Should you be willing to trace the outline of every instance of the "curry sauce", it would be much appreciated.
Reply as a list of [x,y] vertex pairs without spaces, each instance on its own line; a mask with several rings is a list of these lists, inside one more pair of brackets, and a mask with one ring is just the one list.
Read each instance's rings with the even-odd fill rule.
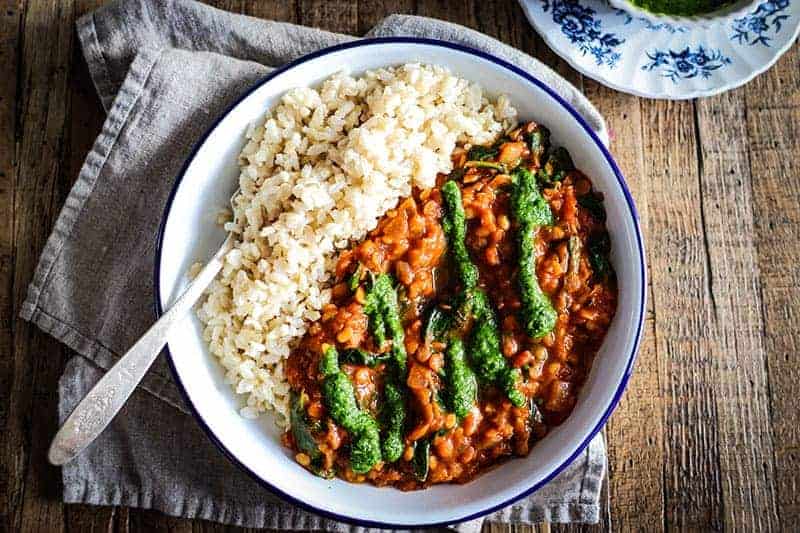
[[458,148],[452,155],[454,171],[438,177],[436,187],[416,190],[383,217],[367,238],[339,255],[332,300],[288,359],[287,375],[292,391],[292,428],[283,435],[284,443],[296,452],[296,460],[315,474],[412,490],[443,482],[466,482],[487,467],[511,457],[527,455],[534,444],[568,416],[614,315],[617,295],[615,275],[608,259],[610,247],[601,195],[574,165],[565,149],[551,147],[547,129],[532,122],[520,126],[491,146]]

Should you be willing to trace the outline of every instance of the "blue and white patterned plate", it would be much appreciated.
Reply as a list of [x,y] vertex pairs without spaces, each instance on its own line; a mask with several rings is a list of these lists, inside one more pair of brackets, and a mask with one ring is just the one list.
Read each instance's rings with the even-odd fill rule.
[[800,0],[766,0],[745,17],[727,21],[704,29],[654,23],[612,7],[602,0],[519,0],[528,19],[550,47],[580,72],[606,85],[621,91],[652,98],[683,99],[714,95],[744,84],[771,66],[792,44],[800,31]]

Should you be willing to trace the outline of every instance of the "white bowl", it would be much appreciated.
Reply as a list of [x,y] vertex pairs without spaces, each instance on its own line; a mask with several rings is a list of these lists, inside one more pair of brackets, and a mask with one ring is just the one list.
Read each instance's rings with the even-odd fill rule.
[[577,112],[543,83],[510,64],[486,54],[444,42],[411,38],[386,38],[352,42],[316,52],[268,75],[228,110],[196,146],[176,182],[165,211],[157,247],[155,275],[156,305],[159,314],[175,300],[187,283],[186,275],[192,262],[206,260],[225,238],[215,219],[219,208],[225,207],[238,182],[237,160],[248,124],[262,121],[264,114],[290,88],[313,85],[344,69],[356,74],[376,67],[414,62],[444,65],[459,76],[478,82],[491,94],[507,93],[523,120],[535,120],[550,128],[555,143],[567,147],[576,163],[605,195],[608,228],[612,239],[612,261],[620,283],[617,313],[571,416],[535,446],[528,457],[509,461],[464,485],[439,485],[424,491],[408,492],[315,477],[298,465],[279,441],[280,432],[269,415],[250,421],[238,416],[241,400],[224,381],[223,369],[209,353],[201,337],[201,325],[195,316],[189,316],[171,331],[167,355],[177,383],[201,426],[222,452],[265,487],[306,508],[332,518],[368,526],[405,527],[449,524],[478,517],[529,494],[550,480],[583,450],[593,436],[599,431],[621,397],[634,363],[643,324],[645,305],[645,262],[641,235],[632,198],[612,157]]
[[628,0],[608,0],[609,4],[615,8],[623,10],[634,16],[646,19],[655,25],[666,24],[683,27],[689,30],[696,29],[706,29],[713,25],[724,24],[728,21],[744,16],[755,9],[763,0],[737,0],[714,11],[689,16],[683,15],[674,15],[649,11],[633,4]]

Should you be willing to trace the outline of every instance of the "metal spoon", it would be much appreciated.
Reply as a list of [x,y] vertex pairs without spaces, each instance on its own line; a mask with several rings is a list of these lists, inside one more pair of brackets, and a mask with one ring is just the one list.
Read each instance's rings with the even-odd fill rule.
[[[118,413],[166,344],[168,333],[172,326],[184,318],[201,296],[223,266],[225,256],[233,247],[235,238],[230,232],[222,245],[172,306],[129,350],[105,375],[76,407],[54,437],[48,453],[48,461],[54,465],[62,465],[72,460],[98,437]],[[230,200],[232,208],[234,200],[239,193],[238,188]]]

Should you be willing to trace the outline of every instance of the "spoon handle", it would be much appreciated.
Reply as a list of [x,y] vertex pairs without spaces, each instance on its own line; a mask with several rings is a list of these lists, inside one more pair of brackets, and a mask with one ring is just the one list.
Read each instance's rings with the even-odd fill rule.
[[181,321],[200,297],[222,267],[225,255],[231,248],[233,240],[231,235],[167,312],[158,320],[149,329],[105,375],[76,407],[54,437],[48,453],[48,461],[54,465],[62,465],[70,461],[96,439],[112,420],[125,403],[165,345],[170,328],[177,322]]

